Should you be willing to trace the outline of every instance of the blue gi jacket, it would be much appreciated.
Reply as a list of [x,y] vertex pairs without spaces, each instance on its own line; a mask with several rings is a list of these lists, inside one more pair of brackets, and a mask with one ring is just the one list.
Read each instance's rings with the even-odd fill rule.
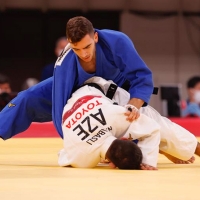
[[127,79],[130,83],[130,87],[129,91],[132,99],[134,97],[144,100],[147,104],[153,91],[152,73],[137,53],[132,42],[128,36],[120,32],[111,30],[97,30],[99,38],[96,47],[96,71],[94,74],[90,74],[84,71],[80,65],[76,54],[71,50],[65,51],[58,59],[55,65],[54,76],[38,84],[27,90],[20,93],[12,102],[13,106],[9,107],[9,104],[0,114],[0,136],[4,139],[10,138],[14,135],[27,129],[33,121],[38,122],[51,121],[51,113],[54,124],[60,136],[63,137],[61,122],[63,109],[72,92],[86,80],[93,76],[99,76],[107,80],[113,80],[120,87]]

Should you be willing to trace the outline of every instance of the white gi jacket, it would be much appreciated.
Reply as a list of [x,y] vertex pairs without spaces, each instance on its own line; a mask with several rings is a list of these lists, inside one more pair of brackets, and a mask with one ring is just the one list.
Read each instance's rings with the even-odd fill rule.
[[[197,144],[197,139],[194,135],[184,128],[173,122],[167,118],[160,115],[155,109],[148,105],[148,106],[140,108],[140,113],[145,115],[157,122],[160,126],[160,138],[161,136],[160,142],[159,149],[166,153],[167,153],[177,158],[184,160],[189,160],[194,154]],[[113,100],[117,102],[118,104],[123,106],[127,104],[130,99],[130,94],[126,91],[121,88],[118,87],[116,92],[113,98]],[[107,91],[109,86],[112,81],[107,81],[104,79],[100,77],[94,77],[90,79],[85,82],[94,82],[101,86],[101,87],[106,94]],[[148,124],[145,123],[141,126],[146,126],[148,132]]]
[[[59,154],[59,165],[64,166],[70,165],[74,167],[80,167],[84,168],[89,167],[94,167],[99,163],[101,158],[104,159],[107,151],[111,144],[116,138],[127,137],[131,134],[131,138],[139,140],[138,145],[140,147],[143,154],[143,163],[156,167],[157,163],[160,139],[160,128],[156,121],[142,114],[139,119],[131,123],[126,120],[126,116],[124,114],[127,110],[122,106],[114,105],[112,100],[109,99],[97,89],[86,85],[75,92],[74,93],[67,103],[64,109],[62,118],[63,122],[62,126],[64,137],[64,147]],[[120,96],[116,94],[118,98],[118,104],[120,101]]]

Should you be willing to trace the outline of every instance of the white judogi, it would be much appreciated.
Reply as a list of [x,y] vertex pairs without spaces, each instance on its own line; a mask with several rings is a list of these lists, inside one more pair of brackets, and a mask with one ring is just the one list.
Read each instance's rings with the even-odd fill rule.
[[[118,87],[112,101],[104,96],[99,90],[88,86],[84,86],[75,92],[70,99],[64,109],[63,115],[64,121],[62,126],[64,135],[64,149],[61,150],[59,156],[59,164],[62,166],[66,166],[70,165],[74,167],[95,167],[100,160],[100,157],[105,159],[105,155],[110,145],[116,138],[127,137],[131,134],[131,138],[139,140],[138,145],[140,147],[143,154],[143,163],[156,167],[158,154],[158,146],[163,151],[175,157],[185,160],[190,159],[194,154],[197,144],[197,140],[195,136],[185,129],[163,117],[155,110],[151,106],[144,107],[140,109],[141,115],[138,119],[131,123],[127,121],[124,115],[126,108],[111,104],[115,101],[122,106],[126,105],[130,98],[129,93]],[[107,81],[99,77],[94,77],[85,82],[94,82],[101,86],[104,92],[106,93],[109,86],[112,81]],[[86,95],[93,95],[102,96],[89,99],[85,96],[85,100],[80,98]],[[64,116],[67,111],[69,113],[64,117]],[[84,136],[88,136],[85,139]]]
[[195,150],[197,146],[197,139],[194,135],[184,128],[173,122],[167,118],[160,115],[155,109],[150,106],[146,106],[148,107],[144,107],[140,108],[140,113],[144,114],[153,119],[160,125],[160,131],[161,139],[159,147],[159,149],[177,158],[184,160],[189,160],[194,154]]
[[62,127],[64,136],[64,149],[61,150],[59,154],[59,164],[62,166],[66,166],[70,165],[74,167],[94,167],[99,163],[101,158],[104,159],[107,151],[113,141],[117,138],[121,138],[127,133],[127,135],[131,134],[133,139],[139,139],[138,145],[141,149],[143,154],[143,160],[142,162],[150,165],[156,167],[160,140],[159,125],[153,120],[142,114],[138,120],[131,123],[126,120],[126,116],[123,115],[127,111],[124,107],[117,105],[113,105],[113,101],[109,99],[94,87],[84,86],[74,93],[65,106],[63,114],[63,123]]
[[[148,106],[140,108],[140,113],[144,114],[152,119],[154,119],[160,126],[160,133],[161,139],[159,147],[159,149],[173,156],[183,160],[187,160],[191,158],[194,154],[197,144],[197,139],[194,135],[184,128],[173,122],[167,118],[160,115],[155,109],[150,106]],[[123,106],[127,104],[130,98],[130,97],[129,93],[121,88],[118,87],[118,88],[113,98],[114,101],[118,102],[118,104]],[[109,86],[112,81],[107,81],[103,79],[100,77],[94,77],[90,79],[85,82],[93,82],[98,83],[105,92],[106,92]],[[144,122],[143,126],[147,126]]]

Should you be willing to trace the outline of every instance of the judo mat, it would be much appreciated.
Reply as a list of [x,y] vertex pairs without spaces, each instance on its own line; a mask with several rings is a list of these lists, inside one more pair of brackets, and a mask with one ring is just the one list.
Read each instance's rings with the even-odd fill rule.
[[111,169],[107,166],[102,165],[92,169],[79,169],[67,167],[59,167],[57,163],[57,154],[63,146],[63,141],[59,138],[13,138],[5,141],[0,140],[0,200],[57,200],[62,200],[66,199],[75,200],[142,200],[200,200],[198,192],[200,185],[200,157],[195,156],[197,160],[192,164],[174,164],[162,155],[159,155],[158,166],[158,171],[128,170]]

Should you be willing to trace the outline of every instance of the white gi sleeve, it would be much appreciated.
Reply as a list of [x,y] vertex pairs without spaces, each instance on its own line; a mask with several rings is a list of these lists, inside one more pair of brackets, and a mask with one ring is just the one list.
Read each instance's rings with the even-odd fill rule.
[[152,119],[142,114],[141,114],[139,118],[133,122],[131,124],[124,136],[126,138],[130,137],[134,140],[138,139],[138,145],[140,148],[142,152],[143,156],[142,163],[147,164],[151,166],[156,167],[157,165],[159,149],[160,137],[160,127],[155,120]]

